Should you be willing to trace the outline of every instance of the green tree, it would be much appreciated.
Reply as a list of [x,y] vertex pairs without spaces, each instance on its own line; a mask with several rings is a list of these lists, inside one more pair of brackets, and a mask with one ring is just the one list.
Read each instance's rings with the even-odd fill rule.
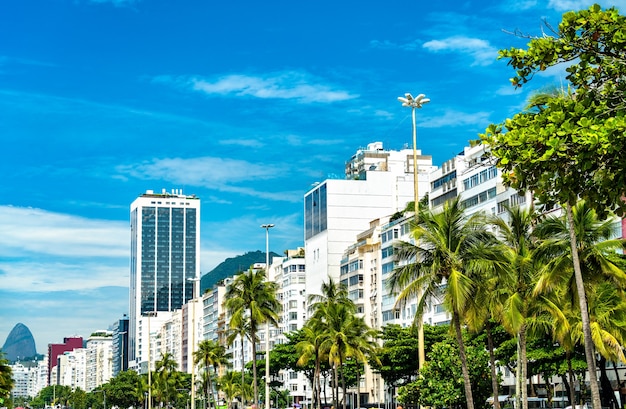
[[321,288],[321,294],[311,294],[308,298],[309,309],[312,313],[310,321],[315,331],[321,338],[315,342],[320,342],[319,348],[322,355],[328,358],[328,362],[332,369],[333,401],[333,406],[338,408],[339,396],[339,376],[342,364],[345,360],[345,345],[341,336],[341,331],[347,317],[356,313],[356,306],[348,297],[347,286],[336,282],[329,276],[327,281],[323,282]]
[[280,304],[276,297],[277,283],[266,280],[264,270],[254,271],[251,267],[248,272],[237,275],[232,283],[227,287],[225,297],[225,307],[229,312],[231,316],[229,325],[231,329],[247,327],[248,335],[252,345],[253,365],[253,387],[255,404],[259,403],[256,357],[256,346],[259,341],[258,334],[261,325],[269,321],[272,325],[277,325],[278,315]]
[[[498,125],[491,125],[481,137],[489,145],[503,170],[505,183],[520,189],[532,190],[542,203],[562,203],[569,223],[573,224],[572,207],[580,197],[587,200],[602,217],[612,209],[623,215],[626,206],[622,198],[626,189],[626,168],[620,154],[626,150],[625,84],[623,79],[626,74],[626,19],[614,8],[603,10],[596,4],[586,10],[566,12],[553,36],[544,35],[530,40],[527,49],[512,48],[500,51],[500,58],[509,58],[509,63],[517,72],[512,80],[513,86],[522,86],[538,72],[561,63],[567,63],[567,78],[573,92],[572,96],[548,98],[539,110],[526,110]],[[570,229],[572,257],[581,313],[586,358],[589,369],[593,409],[600,409],[601,405],[591,338],[591,332],[582,276],[576,248],[575,233]]]
[[[539,221],[539,216],[532,205],[528,210],[517,207],[507,207],[503,217],[494,217],[489,219],[496,229],[497,235],[502,245],[502,254],[505,260],[495,274],[485,281],[491,283],[485,296],[491,300],[495,300],[495,304],[487,303],[488,308],[497,312],[497,316],[506,330],[517,338],[516,396],[517,407],[528,409],[528,394],[526,383],[528,377],[527,368],[527,332],[530,319],[545,305],[550,303],[533,293],[535,285],[543,259],[538,251],[539,240],[534,234],[534,228]],[[494,392],[494,406],[497,399],[498,394]]]
[[[422,375],[415,381],[405,386],[399,387],[398,398],[400,402],[406,405],[420,405],[426,407],[462,407],[465,397],[463,376],[460,370],[461,365],[457,348],[450,340],[433,345],[428,355],[428,359],[421,371]],[[473,345],[469,343],[466,348],[473,395],[475,395],[478,403],[478,407],[484,408],[491,391],[490,378],[488,366],[488,355],[482,345]]]
[[8,361],[4,356],[4,354],[0,349],[0,405],[6,406],[6,402],[7,403],[14,385],[14,380],[12,376],[12,371]]
[[384,326],[379,337],[383,340],[383,345],[377,353],[379,359],[379,363],[373,362],[371,364],[374,370],[382,375],[381,376],[388,385],[395,386],[409,382],[416,374],[415,360],[418,355],[418,339],[413,327],[409,328],[404,328],[395,324]]
[[155,362],[155,374],[153,377],[154,396],[159,404],[167,404],[177,399],[178,389],[185,389],[181,373],[177,370],[178,364],[170,353],[161,354],[161,358]]
[[443,205],[443,210],[439,212],[428,210],[420,211],[419,224],[413,228],[412,234],[416,244],[405,242],[398,242],[394,247],[395,255],[406,263],[394,269],[388,281],[389,289],[398,294],[397,298],[399,305],[419,296],[415,320],[420,322],[428,300],[443,298],[444,304],[452,316],[451,326],[455,332],[458,345],[468,409],[475,409],[461,328],[466,313],[476,291],[476,273],[487,268],[491,264],[485,256],[488,252],[486,244],[494,242],[494,237],[486,229],[485,217],[477,213],[467,218],[458,198]]
[[206,377],[205,387],[203,388],[204,396],[210,407],[211,397],[213,394],[213,390],[211,370],[213,368],[213,373],[217,376],[218,368],[230,365],[225,348],[217,342],[212,340],[203,340],[198,345],[197,349],[194,353],[194,364],[201,364],[205,371]]
[[228,371],[222,375],[219,379],[220,390],[224,393],[226,400],[228,403],[228,409],[233,409],[233,404],[235,399],[239,392],[240,386],[238,378],[239,374],[233,371]]
[[314,408],[321,409],[321,378],[322,358],[323,354],[322,347],[326,335],[321,321],[317,318],[313,317],[307,321],[301,330],[301,339],[296,345],[296,349],[300,356],[296,364],[302,367],[307,365],[312,358],[314,362],[314,368],[311,380],[313,391]]
[[137,407],[141,407],[143,399],[143,392],[138,397],[135,391],[140,387],[142,381],[141,376],[132,370],[126,370],[118,373],[115,377],[110,380],[106,386],[107,401],[109,406],[119,406],[120,408]]
[[[240,353],[242,364],[242,369],[240,373],[241,379],[240,383],[242,386],[245,382],[245,369],[247,363],[243,362],[245,354],[244,341],[245,338],[249,338],[250,333],[248,324],[244,322],[235,328],[228,328],[226,332],[227,334],[227,345],[233,345],[238,338],[240,341]],[[246,401],[242,395],[242,403],[245,403]]]
[[[587,201],[579,201],[572,209],[572,226],[565,217],[549,217],[537,227],[538,233],[549,239],[553,257],[538,282],[536,292],[553,292],[561,289],[564,304],[574,315],[576,321],[570,326],[561,327],[569,330],[571,334],[565,334],[575,343],[585,339],[580,305],[577,301],[581,297],[573,269],[570,235],[571,230],[575,235],[576,249],[580,262],[581,275],[584,283],[584,297],[587,301],[590,332],[593,345],[603,358],[615,361],[625,359],[621,347],[623,343],[622,326],[623,318],[621,305],[616,301],[624,299],[626,287],[626,275],[623,258],[618,255],[616,251],[625,249],[625,241],[621,239],[613,239],[613,221],[599,219],[595,210],[588,205]],[[614,398],[607,391],[605,379],[604,396],[602,400],[606,403]]]

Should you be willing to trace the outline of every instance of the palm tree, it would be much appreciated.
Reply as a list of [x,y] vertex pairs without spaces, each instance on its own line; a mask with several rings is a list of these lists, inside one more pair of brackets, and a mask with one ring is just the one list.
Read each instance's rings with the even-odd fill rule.
[[281,305],[276,297],[277,284],[266,280],[265,270],[254,271],[251,267],[248,272],[239,274],[227,288],[225,296],[225,306],[231,315],[230,324],[231,329],[238,328],[248,325],[248,335],[252,345],[253,380],[255,404],[258,404],[258,386],[256,356],[256,346],[259,341],[258,332],[261,325],[269,321],[272,325],[277,325],[278,313]]
[[321,371],[322,349],[322,344],[326,335],[324,331],[324,327],[322,323],[319,319],[312,317],[305,324],[301,330],[304,339],[296,344],[296,350],[300,356],[296,364],[302,366],[306,365],[312,357],[314,360],[314,372],[312,384],[313,390],[314,409],[321,409]]
[[[500,318],[506,330],[516,336],[518,352],[517,366],[516,393],[517,407],[528,409],[528,398],[526,385],[527,373],[526,345],[528,320],[531,314],[531,310],[534,304],[538,303],[533,294],[533,290],[541,263],[541,259],[536,252],[538,240],[533,234],[535,225],[538,223],[539,217],[534,208],[524,209],[517,207],[506,207],[506,218],[496,217],[489,219],[496,229],[502,246],[501,248],[504,261],[494,277],[490,299],[496,300],[496,305],[490,306],[500,313]],[[494,404],[498,397],[494,395]]]
[[7,359],[4,358],[4,354],[0,349],[0,405],[4,400],[9,398],[14,385],[14,380],[12,376],[12,370]]
[[154,385],[156,388],[156,397],[159,403],[168,403],[176,393],[177,386],[177,370],[178,364],[170,353],[161,354],[161,358],[155,362],[155,380]]
[[443,297],[444,304],[452,316],[451,324],[456,336],[462,368],[467,409],[474,409],[474,405],[465,349],[461,329],[465,314],[476,290],[475,272],[489,268],[492,263],[485,258],[487,244],[493,244],[495,239],[487,230],[485,218],[478,213],[467,218],[458,198],[444,204],[441,212],[436,213],[430,210],[420,211],[419,224],[413,227],[412,234],[416,244],[400,242],[394,246],[394,252],[398,258],[407,263],[394,269],[389,278],[387,284],[390,290],[397,294],[397,303],[401,305],[418,296],[415,322],[419,324],[428,300]]
[[214,374],[217,374],[217,367],[222,367],[228,365],[229,363],[225,348],[217,342],[212,340],[203,340],[198,344],[198,348],[194,353],[194,364],[201,364],[204,368],[206,376],[206,381],[204,391],[204,396],[210,407],[210,398],[213,394],[213,387],[211,377],[211,367],[213,370]]
[[600,352],[607,351],[603,338],[598,335],[597,323],[593,322],[593,309],[590,301],[600,284],[609,283],[623,295],[626,290],[626,273],[623,268],[624,264],[616,252],[625,248],[625,240],[613,238],[613,223],[609,220],[599,220],[595,211],[583,201],[579,201],[576,205],[567,207],[565,217],[550,217],[537,226],[537,232],[545,241],[549,247],[547,253],[552,256],[537,283],[534,293],[555,292],[562,287],[562,293],[566,295],[569,307],[580,316],[580,337],[574,336],[573,341],[583,341],[591,383],[592,398],[595,399],[594,384],[599,399],[599,389],[597,384],[596,365],[594,347]]
[[[228,403],[228,409],[233,409],[233,402],[240,388],[239,387],[237,378],[238,374],[235,372],[230,371],[219,377],[220,389],[224,394]],[[242,406],[244,403],[243,398],[242,400]]]
[[[353,358],[358,362],[364,363],[364,365],[368,363],[368,357],[380,364],[379,360],[375,353],[378,347],[374,339],[378,338],[378,332],[367,325],[362,317],[354,317],[348,324],[348,333],[346,338],[346,342],[348,346],[348,356]],[[360,375],[357,369],[357,398],[356,407],[360,408]]]
[[[241,369],[241,385],[245,384],[245,368],[244,355],[245,351],[244,344],[244,339],[250,334],[249,327],[246,323],[241,323],[243,324],[236,328],[229,328],[227,331],[227,344],[232,346],[238,337],[240,340]],[[246,402],[243,395],[241,395],[243,405]]]
[[[346,358],[348,346],[346,342],[347,328],[356,311],[356,307],[353,301],[349,299],[346,285],[335,282],[330,276],[327,282],[322,283],[322,294],[313,294],[309,296],[309,309],[313,312],[312,317],[324,329],[320,347],[322,353],[327,354],[329,362],[333,370],[334,383],[333,396],[333,406],[337,408],[339,400],[339,375],[341,371],[343,389],[345,392],[345,383],[342,368]],[[346,404],[344,399],[344,409]]]

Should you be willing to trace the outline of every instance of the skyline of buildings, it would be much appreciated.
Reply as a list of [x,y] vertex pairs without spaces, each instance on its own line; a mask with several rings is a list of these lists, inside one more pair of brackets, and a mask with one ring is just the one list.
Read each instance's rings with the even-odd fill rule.
[[[397,305],[395,295],[385,285],[389,275],[398,264],[393,252],[393,244],[398,240],[412,242],[410,231],[411,213],[401,214],[408,202],[413,201],[412,150],[385,151],[381,142],[375,142],[356,152],[346,164],[346,179],[327,179],[304,194],[304,247],[286,250],[285,257],[272,257],[269,267],[259,262],[250,268],[268,269],[268,276],[279,284],[277,296],[283,307],[278,327],[259,332],[260,341],[256,351],[263,354],[267,336],[271,348],[287,341],[285,334],[302,328],[308,316],[307,296],[320,291],[321,283],[331,278],[346,285],[349,296],[368,325],[378,329],[387,324],[412,325],[416,309],[416,299]],[[193,292],[199,260],[191,249],[200,243],[188,239],[198,230],[199,199],[174,189],[170,194],[164,190],[158,195],[149,190],[131,204],[132,255],[131,274],[131,310],[135,308],[135,315],[119,321],[111,337],[111,355],[118,368],[129,367],[143,373],[152,367],[162,353],[169,353],[178,363],[181,370],[189,372],[194,344],[206,338],[226,344],[229,315],[222,307],[226,288],[234,277],[229,277],[200,295]],[[419,198],[428,197],[429,205],[434,211],[448,200],[460,197],[468,215],[480,211],[503,216],[506,205],[526,205],[532,202],[530,193],[523,195],[503,185],[500,174],[482,145],[468,146],[438,167],[431,164],[433,159],[420,153],[418,158]],[[393,398],[381,377],[366,367],[357,392],[361,403],[386,402]],[[282,370],[278,376],[297,404],[310,401],[311,391],[301,373]],[[66,370],[89,363],[88,352],[66,352],[61,359],[55,377],[65,382],[72,382],[77,373]],[[252,359],[252,344],[244,337],[238,336],[226,349],[232,356],[232,370],[239,370]],[[442,325],[450,319],[440,299],[430,299],[423,318],[427,324]],[[178,299],[187,301],[178,306],[172,291],[177,286],[184,288]],[[182,265],[192,266],[193,276],[184,268],[176,267],[176,261],[184,260]],[[165,276],[167,285],[159,287]],[[512,375],[504,371],[505,380]]]

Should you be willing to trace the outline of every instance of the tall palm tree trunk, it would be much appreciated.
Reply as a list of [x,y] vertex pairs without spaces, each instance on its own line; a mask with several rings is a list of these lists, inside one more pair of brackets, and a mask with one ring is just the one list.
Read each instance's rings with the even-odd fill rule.
[[357,366],[357,385],[356,402],[356,406],[353,408],[360,408],[360,378],[361,374],[360,373],[359,366]]
[[339,401],[339,379],[338,372],[339,370],[336,364],[333,364],[334,368],[334,372],[333,377],[334,375],[334,380],[333,395],[334,393],[333,400],[333,405],[335,409],[339,408],[338,407]]
[[346,386],[344,370],[345,370],[343,363],[344,360],[340,357],[341,378],[342,396],[342,403],[343,409],[346,409],[347,402],[346,401]]
[[528,409],[528,389],[526,386],[526,381],[528,378],[527,364],[526,337],[526,325],[522,324],[518,335],[519,339],[520,353],[519,357],[519,361],[521,361],[521,366],[520,383],[522,395],[522,409]]
[[455,329],[456,337],[459,348],[459,355],[461,360],[465,394],[466,397],[467,409],[474,409],[474,406],[469,373],[467,364],[467,360],[461,329],[460,320],[458,312],[454,311],[453,316],[453,324]]
[[257,376],[256,353],[256,332],[251,332],[252,346],[252,359],[253,379],[254,403],[259,409],[259,398],[258,391]]
[[525,382],[522,381],[522,367],[520,339],[519,334],[518,334],[516,346],[517,350],[516,375],[516,386],[515,391],[516,389],[515,400],[515,408],[522,408],[522,389],[525,388]]
[[317,409],[321,409],[321,374],[320,361],[317,357],[316,359],[315,366],[314,389],[314,398],[315,396],[317,406],[316,407]]
[[566,354],[568,368],[569,384],[569,392],[570,406],[571,404],[574,408],[576,403],[575,397],[574,378],[574,373],[572,365],[571,356],[570,352],[567,352]]
[[493,409],[500,409],[499,396],[499,385],[496,370],[496,366],[494,350],[494,344],[492,335],[491,330],[491,326],[488,320],[485,327],[486,331],[488,348],[489,352],[490,366],[492,385],[493,401]]
[[241,370],[241,401],[242,409],[245,405],[244,389],[245,381],[245,376],[244,371],[245,367],[244,360],[244,352],[245,352],[243,343],[244,339],[243,335],[241,335],[241,359],[242,363]]
[[576,286],[578,294],[583,332],[583,336],[586,360],[588,368],[593,409],[601,409],[601,401],[597,376],[593,342],[591,332],[589,313],[584,285],[578,252],[577,241],[574,226],[572,207],[568,202],[566,208],[566,215],[568,223],[572,256]]

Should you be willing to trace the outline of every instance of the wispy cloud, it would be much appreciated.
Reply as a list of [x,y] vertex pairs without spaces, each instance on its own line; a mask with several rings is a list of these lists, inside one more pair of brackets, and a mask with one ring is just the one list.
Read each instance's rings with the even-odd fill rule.
[[396,43],[386,40],[381,41],[379,40],[371,40],[370,43],[370,47],[375,48],[391,50],[395,50],[412,51],[417,50],[420,46],[420,41],[416,40],[406,43]]
[[139,164],[121,165],[116,168],[119,178],[134,178],[146,180],[164,180],[176,185],[208,187],[221,192],[225,192],[271,200],[294,202],[300,201],[302,197],[302,191],[275,191],[259,190],[238,185],[247,182],[278,179],[283,175],[289,174],[290,170],[287,165],[279,165],[267,163],[256,163],[234,159],[215,157],[185,158],[170,158],[156,159]]
[[486,112],[482,112],[468,113],[450,110],[445,112],[442,116],[432,117],[419,122],[419,128],[432,128],[455,127],[459,127],[471,125],[481,125],[488,124],[490,113]]
[[423,44],[423,48],[431,52],[438,53],[456,53],[469,55],[473,60],[472,66],[484,66],[489,65],[496,61],[498,53],[497,48],[492,46],[488,41],[476,38],[460,36],[455,36],[439,40],[432,40]]
[[59,256],[88,258],[93,257],[128,257],[129,231],[125,222],[88,219],[71,215],[46,211],[41,209],[6,206],[0,206],[0,223],[3,232],[0,236],[0,254],[13,257],[26,255],[32,253]]
[[7,263],[0,263],[0,273],[2,277],[3,291],[43,292],[66,291],[82,291],[104,287],[129,287],[128,262],[113,263],[87,262],[73,260],[66,262],[53,262],[47,261],[43,263],[27,261]]
[[0,224],[2,231],[0,238],[0,274],[4,291],[42,292],[51,291],[83,290],[105,287],[128,286],[128,253],[129,231],[127,222],[92,219],[32,208],[17,207],[2,205],[0,209]]
[[88,2],[93,3],[100,4],[109,3],[113,5],[118,7],[127,6],[131,6],[136,4],[141,0],[87,0]]
[[[548,7],[557,11],[564,11],[585,9],[595,3],[601,3],[597,0],[549,0]],[[615,1],[611,3],[616,3]]]
[[154,159],[145,163],[118,166],[117,171],[124,175],[146,180],[166,180],[177,184],[199,186],[221,185],[249,181],[274,179],[276,175],[286,171],[285,165],[265,164],[258,164],[241,160],[218,157],[185,158],[170,158]]
[[210,78],[181,76],[177,77],[165,76],[154,77],[153,81],[157,83],[163,83],[212,96],[252,97],[263,99],[288,99],[303,103],[329,103],[353,99],[358,96],[324,83],[319,79],[307,73],[296,71],[273,73],[267,76],[261,76],[242,74],[234,74]]

